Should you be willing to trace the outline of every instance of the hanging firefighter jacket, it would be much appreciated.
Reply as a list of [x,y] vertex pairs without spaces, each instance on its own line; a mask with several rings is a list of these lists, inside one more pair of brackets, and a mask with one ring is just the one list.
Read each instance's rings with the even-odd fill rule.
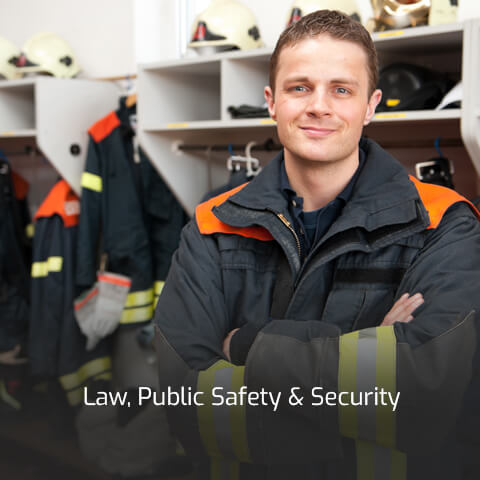
[[29,336],[29,352],[32,374],[41,377],[53,378],[58,377],[71,405],[76,406],[83,402],[83,387],[93,381],[108,382],[111,378],[111,362],[109,354],[109,340],[103,340],[91,351],[86,351],[86,339],[80,330],[74,315],[75,280],[75,258],[80,205],[79,199],[64,180],[60,180],[52,189],[35,215],[35,228],[32,272],[32,303]]
[[[18,176],[13,177],[10,165],[6,159],[0,159],[0,352],[10,351],[17,345],[24,346],[28,327],[29,295],[29,276],[28,272],[31,259],[30,243],[26,234],[26,227],[29,222],[28,217],[28,209],[24,209],[28,186],[25,181]],[[19,202],[18,197],[19,195],[24,203],[24,208]]]
[[77,255],[78,266],[76,280],[78,290],[85,290],[95,283],[101,253],[107,255],[107,270],[130,277],[132,282],[120,323],[124,325],[147,322],[152,318],[155,302],[161,292],[173,252],[178,246],[180,231],[187,219],[185,213],[163,181],[155,171],[141,150],[137,155],[133,142],[134,132],[130,124],[130,116],[135,114],[135,107],[127,108],[123,100],[119,110],[110,113],[92,126],[89,130],[90,139],[85,170],[82,176],[81,214]]

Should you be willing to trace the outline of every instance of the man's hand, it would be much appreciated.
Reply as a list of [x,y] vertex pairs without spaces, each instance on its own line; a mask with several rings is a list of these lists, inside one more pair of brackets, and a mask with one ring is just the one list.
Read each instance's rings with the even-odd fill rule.
[[410,297],[408,293],[405,293],[398,299],[390,310],[385,316],[381,326],[387,326],[392,325],[396,322],[400,322],[407,323],[414,319],[413,318],[412,314],[424,301],[423,297],[421,293],[416,293]]
[[223,352],[229,362],[231,362],[230,351],[230,345],[231,339],[235,333],[240,329],[238,327],[230,332],[224,340],[223,345]]

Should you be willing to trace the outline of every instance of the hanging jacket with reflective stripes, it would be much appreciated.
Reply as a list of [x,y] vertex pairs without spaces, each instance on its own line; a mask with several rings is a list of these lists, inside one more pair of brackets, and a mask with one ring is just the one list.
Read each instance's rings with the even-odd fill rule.
[[16,345],[24,345],[27,337],[30,292],[29,283],[29,272],[31,257],[30,243],[26,234],[26,227],[29,222],[26,201],[28,185],[20,176],[11,171],[10,164],[6,161],[0,158],[0,352],[12,350]]
[[132,140],[134,132],[130,126],[130,115],[135,114],[135,108],[127,108],[123,101],[120,109],[107,115],[92,126],[89,130],[90,137],[85,170],[82,176],[81,215],[79,228],[78,265],[76,281],[79,290],[85,289],[94,284],[99,266],[99,254],[106,253],[108,257],[107,270],[129,276],[133,282],[121,319],[121,324],[143,323],[152,319],[155,300],[161,291],[170,263],[173,252],[178,246],[180,231],[186,220],[183,210],[141,151],[136,162]]
[[111,377],[111,362],[109,354],[110,349],[108,340],[103,340],[91,351],[86,352],[86,338],[79,329],[74,315],[75,279],[75,259],[80,203],[78,198],[65,181],[61,180],[52,189],[35,215],[35,227],[33,261],[31,273],[32,279],[32,303],[29,336],[29,354],[32,373],[41,377],[58,378],[72,406],[83,404],[83,387],[94,381],[109,381]]
[[[477,212],[460,195],[442,187],[425,185],[409,177],[401,165],[371,140],[360,142],[367,158],[350,199],[340,215],[302,264],[294,233],[285,223],[292,223],[279,185],[282,156],[278,156],[250,183],[198,206],[195,219],[185,228],[155,315],[161,390],[200,392],[203,404],[168,408],[172,426],[187,451],[199,460],[199,478],[334,479],[388,479],[461,478],[462,463],[455,437],[455,426],[476,364],[477,326],[473,311],[478,309],[477,281],[480,268],[480,228]],[[243,366],[234,366],[223,359],[222,345],[227,333],[250,322],[261,328]],[[266,391],[281,398],[276,412],[271,405],[221,405],[212,395],[213,387],[222,387],[225,392],[240,392],[243,386],[254,392]],[[415,312],[413,322],[379,326],[396,300],[405,293],[421,292],[426,302]],[[290,278],[284,294],[291,296],[283,318],[269,319],[277,275],[284,258],[289,264]],[[311,389],[316,386],[338,397],[332,406],[311,404],[318,402]],[[400,393],[395,410],[386,400],[371,404],[380,391],[395,396]],[[291,405],[288,400],[292,387],[303,400],[303,407]],[[361,393],[370,392],[367,404],[355,406]]]

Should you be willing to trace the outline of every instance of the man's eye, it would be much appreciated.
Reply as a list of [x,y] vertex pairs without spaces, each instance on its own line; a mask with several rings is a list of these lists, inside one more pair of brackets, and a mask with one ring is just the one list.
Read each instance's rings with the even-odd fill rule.
[[348,94],[349,92],[346,88],[342,87],[337,87],[336,90],[337,93],[344,95],[344,94]]
[[293,87],[293,91],[300,92],[302,92],[306,91],[306,87],[299,85]]

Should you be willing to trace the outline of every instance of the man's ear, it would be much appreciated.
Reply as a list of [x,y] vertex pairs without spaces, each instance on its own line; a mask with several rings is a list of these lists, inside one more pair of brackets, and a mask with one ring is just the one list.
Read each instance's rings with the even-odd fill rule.
[[264,89],[264,95],[268,106],[268,110],[270,115],[273,120],[276,120],[276,118],[274,96],[273,92],[270,86],[266,86]]
[[382,97],[382,91],[378,89],[376,89],[372,94],[369,100],[367,109],[364,121],[364,125],[368,125],[372,119],[375,113],[375,110],[377,106],[380,102]]

